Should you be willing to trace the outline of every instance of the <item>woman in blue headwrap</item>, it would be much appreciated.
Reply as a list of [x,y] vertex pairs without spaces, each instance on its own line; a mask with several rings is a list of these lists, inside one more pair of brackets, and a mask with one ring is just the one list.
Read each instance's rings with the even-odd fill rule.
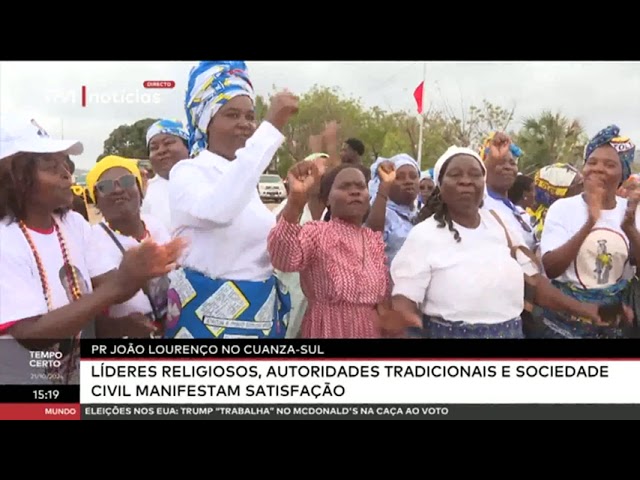
[[399,154],[389,159],[379,158],[371,167],[371,180],[369,184],[369,190],[371,201],[371,210],[367,219],[367,224],[373,231],[382,231],[385,244],[385,251],[389,265],[404,242],[413,225],[417,212],[416,203],[419,187],[420,172],[418,163],[413,158],[406,154]]
[[[590,141],[585,150],[583,173],[584,181],[584,194],[559,199],[552,204],[546,215],[541,241],[542,262],[547,275],[562,291],[584,303],[599,303],[611,306],[612,313],[620,314],[626,288],[633,275],[629,262],[630,257],[640,258],[640,236],[636,224],[637,198],[625,199],[616,195],[619,186],[630,176],[636,146],[627,137],[620,137],[618,126],[612,125],[602,130]],[[602,338],[622,336],[622,331],[614,324],[597,325],[580,318],[545,310],[546,338]]]
[[244,61],[203,61],[190,72],[185,104],[191,157],[173,166],[170,177],[170,198],[172,225],[176,233],[190,240],[190,245],[181,263],[183,267],[172,276],[169,294],[169,311],[166,338],[284,338],[290,307],[289,295],[281,287],[275,276],[267,250],[267,237],[277,219],[260,200],[256,185],[285,138],[281,132],[291,116],[297,112],[298,98],[287,92],[278,94],[273,99],[264,121],[256,129],[254,105],[254,93]]
[[417,207],[419,211],[426,203],[431,194],[435,188],[435,184],[433,174],[434,169],[432,168],[421,173],[420,178],[419,190],[418,203]]
[[188,157],[188,142],[189,134],[181,121],[164,119],[157,121],[150,126],[146,135],[146,142],[149,153],[149,160],[156,175],[148,182],[143,201],[141,213],[152,216],[161,221],[167,230],[171,231],[169,199],[169,174],[173,166],[178,162]]

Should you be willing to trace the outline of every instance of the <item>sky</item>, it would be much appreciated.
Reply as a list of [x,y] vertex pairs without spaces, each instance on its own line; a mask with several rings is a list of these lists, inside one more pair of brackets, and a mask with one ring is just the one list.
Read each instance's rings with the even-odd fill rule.
[[[611,123],[617,124],[623,134],[640,144],[640,62],[425,62],[246,62],[257,94],[267,95],[276,89],[286,88],[301,95],[316,84],[338,88],[346,95],[360,98],[366,106],[377,106],[390,110],[417,111],[413,92],[425,75],[425,109],[450,107],[458,116],[472,104],[480,105],[483,99],[506,108],[515,107],[516,118],[509,128],[518,128],[524,118],[549,110],[580,120],[590,136]],[[195,62],[0,62],[0,103],[3,114],[34,118],[52,137],[81,140],[85,146],[84,154],[73,158],[78,168],[90,168],[103,150],[103,143],[112,131],[120,125],[144,118],[184,118],[183,100],[189,71]],[[174,81],[173,89],[145,89],[143,83],[150,80]],[[86,86],[88,104],[83,108],[81,101],[81,86]]]

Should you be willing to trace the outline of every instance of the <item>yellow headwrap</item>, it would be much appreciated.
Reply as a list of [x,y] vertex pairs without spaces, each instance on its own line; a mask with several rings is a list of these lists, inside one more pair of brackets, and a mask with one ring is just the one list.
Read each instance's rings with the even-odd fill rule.
[[96,203],[95,192],[95,186],[101,175],[111,168],[121,167],[126,169],[132,173],[137,179],[139,187],[142,189],[142,176],[137,164],[136,160],[113,155],[110,155],[100,160],[87,174],[86,179],[87,190],[90,197],[93,202]]

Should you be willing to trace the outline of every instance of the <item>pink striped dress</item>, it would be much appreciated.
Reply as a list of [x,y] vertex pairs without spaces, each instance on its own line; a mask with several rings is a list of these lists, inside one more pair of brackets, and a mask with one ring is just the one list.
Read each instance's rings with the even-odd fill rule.
[[389,295],[389,282],[382,233],[377,233],[366,227],[360,227],[334,218],[328,222],[318,221],[309,222],[301,226],[287,222],[282,216],[268,237],[268,248],[272,263],[275,268],[284,272],[300,272],[300,285],[309,303],[302,321],[300,336],[304,338],[380,338],[376,325],[377,315],[376,306]]

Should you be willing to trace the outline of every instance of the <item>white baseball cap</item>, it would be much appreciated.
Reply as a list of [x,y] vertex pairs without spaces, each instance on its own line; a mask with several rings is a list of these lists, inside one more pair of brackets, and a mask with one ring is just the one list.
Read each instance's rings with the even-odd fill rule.
[[76,140],[59,140],[50,138],[46,131],[34,119],[26,120],[19,120],[13,117],[3,115],[0,119],[0,160],[20,152],[39,153],[56,153],[61,152],[71,155],[78,155],[82,153],[84,149],[83,144]]

